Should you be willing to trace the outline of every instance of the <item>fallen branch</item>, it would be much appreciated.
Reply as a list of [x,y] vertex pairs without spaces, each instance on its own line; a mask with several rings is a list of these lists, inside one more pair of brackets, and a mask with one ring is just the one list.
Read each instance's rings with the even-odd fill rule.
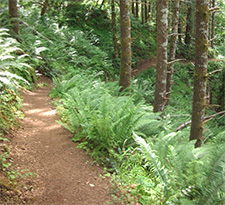
[[40,33],[38,31],[28,24],[20,19],[17,20],[20,22],[31,29],[35,34],[40,36],[44,39],[50,42],[50,43],[54,43],[52,41]]
[[[212,118],[222,114],[225,114],[225,110],[220,112],[219,112],[209,116],[204,117],[204,121],[205,121]],[[192,121],[191,120],[189,121],[184,123],[177,128],[176,127],[176,131],[180,131],[178,130],[182,129],[186,127],[190,124],[191,124]]]

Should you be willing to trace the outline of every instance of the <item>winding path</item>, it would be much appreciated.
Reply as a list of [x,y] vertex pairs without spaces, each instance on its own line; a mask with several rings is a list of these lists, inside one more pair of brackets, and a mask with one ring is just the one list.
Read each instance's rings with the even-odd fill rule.
[[[50,89],[49,87],[41,87],[32,92],[27,90],[23,95],[23,109],[25,116],[22,127],[18,131],[16,135],[12,140],[12,151],[15,164],[19,165],[17,168],[22,171],[28,169],[30,170],[25,172],[33,172],[38,174],[33,178],[28,178],[23,181],[23,189],[21,197],[24,203],[41,204],[41,205],[48,204],[108,204],[108,202],[112,201],[110,190],[110,185],[107,179],[103,179],[98,176],[102,173],[102,168],[96,165],[91,165],[92,161],[90,157],[86,155],[83,150],[76,148],[76,144],[71,141],[72,134],[55,121],[60,119],[56,114],[55,110],[51,104],[50,98],[48,97]],[[42,77],[43,82],[51,83],[49,79]]]

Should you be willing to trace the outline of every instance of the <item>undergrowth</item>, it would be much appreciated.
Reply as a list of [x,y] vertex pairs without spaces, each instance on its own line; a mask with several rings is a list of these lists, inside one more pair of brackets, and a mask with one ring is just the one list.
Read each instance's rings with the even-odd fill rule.
[[[21,25],[20,38],[20,45],[14,40],[7,36],[7,30],[1,30],[0,68],[1,93],[0,97],[2,101],[1,106],[0,124],[4,131],[9,129],[8,121],[12,125],[17,117],[16,113],[19,109],[19,99],[17,93],[18,88],[26,86],[35,81],[34,67],[45,74],[52,77],[55,86],[51,93],[61,117],[59,123],[74,133],[73,140],[79,142],[79,147],[85,149],[97,162],[105,165],[116,186],[121,190],[121,199],[124,203],[159,204],[224,204],[225,182],[224,173],[225,169],[224,116],[215,118],[207,123],[205,127],[205,138],[202,148],[194,149],[194,142],[189,142],[189,127],[176,131],[178,126],[191,119],[191,107],[193,83],[193,64],[184,65],[179,63],[175,65],[174,81],[170,104],[166,109],[164,119],[152,111],[155,69],[150,69],[132,81],[132,87],[119,94],[118,77],[118,68],[113,68],[110,55],[112,50],[111,33],[107,32],[109,19],[107,12],[80,4],[75,4],[55,16],[47,15],[41,19],[38,15],[37,10],[34,5],[28,15],[25,8],[21,8],[23,20],[43,35],[34,35],[30,26]],[[132,25],[134,29],[133,36],[133,51],[136,63],[141,57],[147,57],[150,50],[155,48],[156,44],[154,35],[145,36],[156,27],[141,24],[133,18]],[[219,104],[222,86],[222,79],[219,72],[210,77],[211,101],[215,104]],[[209,73],[224,66],[224,62],[210,62],[209,67]],[[215,106],[211,106],[207,114],[215,113]],[[102,28],[96,27],[96,19],[101,21]],[[0,164],[5,164],[2,155]]]

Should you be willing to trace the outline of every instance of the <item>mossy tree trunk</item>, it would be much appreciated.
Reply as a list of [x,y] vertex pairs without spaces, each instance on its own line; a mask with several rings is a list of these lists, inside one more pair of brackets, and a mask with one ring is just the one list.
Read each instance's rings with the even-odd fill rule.
[[[215,22],[215,12],[212,12],[211,23],[211,39],[215,38],[214,37]],[[211,48],[214,48],[214,42],[215,41],[211,40]],[[215,5],[215,0],[212,0],[212,6],[214,9]]]
[[113,41],[114,48],[113,57],[113,62],[115,62],[115,61],[118,57],[118,50],[117,35],[116,20],[116,15],[115,4],[115,0],[111,0],[112,20],[112,25]]
[[42,8],[41,12],[41,16],[44,16],[47,10],[48,4],[48,0],[45,0],[45,1]]
[[9,5],[9,16],[12,20],[11,19],[12,31],[17,34],[19,33],[19,24],[17,20],[15,19],[19,17],[18,12],[17,4],[17,0],[10,0],[8,1]]
[[120,77],[119,84],[121,87],[121,91],[130,86],[131,80],[131,28],[130,21],[129,4],[129,0],[120,0],[120,20],[121,40],[121,58],[120,73]]
[[200,147],[202,142],[203,134],[204,119],[205,115],[206,101],[207,77],[208,52],[208,34],[209,12],[209,0],[196,0],[196,36],[195,55],[195,59],[194,82],[193,104],[192,111],[192,120],[190,136],[190,140],[197,140],[195,146],[196,147]]
[[[179,12],[180,6],[180,0],[174,0],[172,1],[173,5],[173,9],[172,26],[172,34],[170,42],[169,58],[169,62],[173,62],[175,60],[176,54],[177,43],[178,33]],[[172,87],[174,68],[174,63],[170,63],[167,68],[167,74],[166,91],[166,98],[167,100],[166,105],[169,105],[170,98]]]
[[193,25],[192,18],[192,9],[193,11],[192,6],[192,5],[190,2],[190,4],[187,11],[186,24],[185,38],[184,40],[186,45],[189,46],[191,44],[192,30],[192,23]]
[[141,0],[141,23],[144,24],[144,13],[145,15],[144,10],[144,0]]
[[167,54],[168,34],[168,2],[164,0],[158,0],[157,3],[157,62],[156,77],[154,105],[154,112],[164,112],[164,109],[166,101],[166,88],[167,68]]

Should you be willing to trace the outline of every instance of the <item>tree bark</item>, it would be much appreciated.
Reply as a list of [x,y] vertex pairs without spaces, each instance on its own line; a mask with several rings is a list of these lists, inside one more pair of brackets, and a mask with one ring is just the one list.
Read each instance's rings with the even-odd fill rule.
[[139,18],[139,2],[138,1],[140,0],[136,0],[136,18]]
[[[215,23],[215,12],[212,12],[211,25],[211,39],[213,39],[214,39],[214,35]],[[215,0],[212,0],[212,6],[214,9],[215,5]],[[211,43],[211,48],[214,48],[214,41],[212,40]]]
[[184,40],[186,45],[190,45],[191,44],[192,24],[192,6],[191,3],[187,11],[187,16],[186,27],[185,38]]
[[[173,62],[175,60],[176,54],[177,45],[178,31],[179,14],[180,4],[180,0],[174,0],[172,1],[173,5],[173,9],[172,26],[172,34],[170,44],[169,58],[169,62]],[[174,63],[169,63],[167,69],[166,94],[166,98],[167,100],[166,105],[169,105],[171,92],[172,88],[174,68]]]
[[167,54],[168,34],[168,30],[167,32],[168,26],[168,5],[167,1],[163,0],[158,0],[157,3],[157,59],[156,80],[155,90],[154,107],[154,112],[162,112],[162,116],[163,116],[165,104],[166,103],[165,98],[166,100],[166,87],[167,67]]
[[219,99],[219,101],[220,109],[218,110],[225,110],[225,68],[223,68],[222,75],[222,83],[220,91],[221,89],[221,95]]
[[145,23],[147,23],[148,19],[148,7],[147,0],[144,1],[145,5]]
[[17,0],[9,0],[9,18],[13,19],[11,21],[12,27],[12,31],[17,34],[19,33],[19,25],[18,20],[15,19],[19,17],[18,12],[17,4]]
[[48,4],[48,0],[45,0],[45,1],[42,8],[41,12],[41,16],[44,16],[47,10]]
[[121,87],[121,91],[130,86],[131,80],[131,33],[130,17],[129,8],[129,0],[120,0],[120,19],[121,39],[121,56],[120,73],[120,77],[119,84]]
[[115,0],[112,0],[111,2],[112,18],[112,25],[113,41],[114,50],[113,57],[113,62],[115,62],[115,59],[118,58],[118,50],[117,35],[116,21],[116,17],[115,4]]
[[134,0],[132,0],[132,13],[135,17],[135,7]]
[[190,136],[190,140],[197,140],[195,146],[196,147],[200,147],[202,142],[203,135],[203,131],[206,103],[206,97],[207,79],[208,49],[208,34],[209,12],[209,0],[196,0],[196,36],[195,55],[195,59],[194,82],[194,91],[193,95],[192,116],[192,120]]
[[144,0],[141,0],[141,23],[144,24]]

